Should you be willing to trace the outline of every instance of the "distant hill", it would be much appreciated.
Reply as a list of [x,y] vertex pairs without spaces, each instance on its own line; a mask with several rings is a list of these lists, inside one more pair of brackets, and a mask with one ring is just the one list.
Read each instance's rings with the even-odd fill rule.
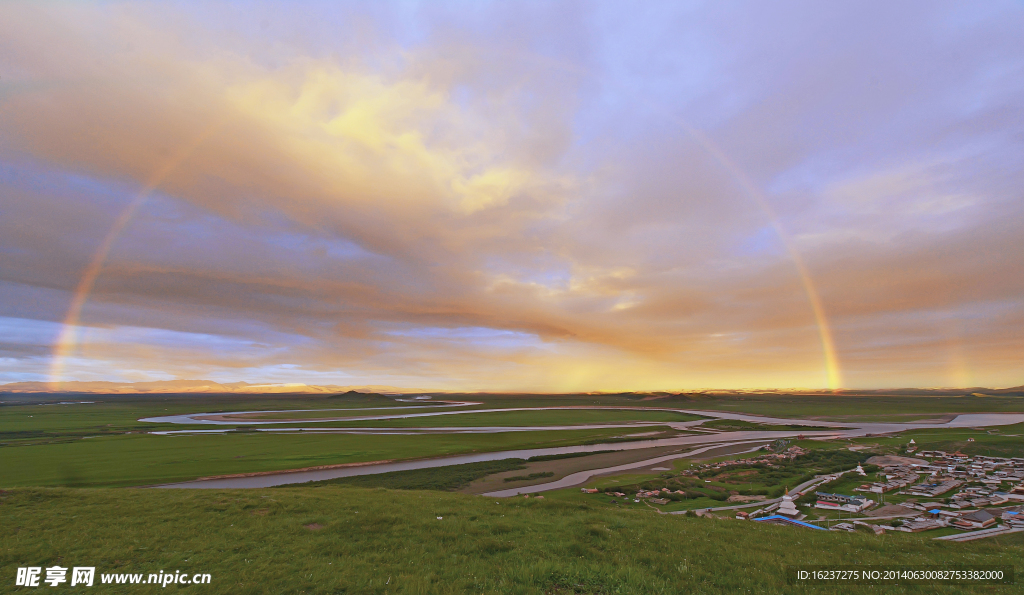
[[358,403],[362,404],[373,403],[378,403],[390,405],[395,405],[394,398],[373,392],[359,392],[354,390],[350,390],[346,392],[332,395],[327,399],[341,401],[347,403]]
[[422,391],[412,389],[381,386],[363,386],[355,387],[331,385],[310,385],[298,383],[280,384],[252,384],[244,382],[222,383],[206,380],[175,380],[128,383],[98,381],[86,382],[76,381],[62,382],[56,387],[44,382],[19,382],[0,385],[0,392],[15,393],[74,393],[97,394],[143,394],[224,393],[255,394],[280,393],[307,394],[332,394],[332,393],[361,395],[385,393],[404,394]]

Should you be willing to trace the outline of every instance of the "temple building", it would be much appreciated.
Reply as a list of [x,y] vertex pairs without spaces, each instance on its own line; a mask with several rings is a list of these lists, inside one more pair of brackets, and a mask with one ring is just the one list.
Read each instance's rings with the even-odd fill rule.
[[797,509],[792,497],[789,495],[788,488],[786,488],[785,494],[777,511],[777,514],[786,516],[792,518],[801,518],[801,515]]

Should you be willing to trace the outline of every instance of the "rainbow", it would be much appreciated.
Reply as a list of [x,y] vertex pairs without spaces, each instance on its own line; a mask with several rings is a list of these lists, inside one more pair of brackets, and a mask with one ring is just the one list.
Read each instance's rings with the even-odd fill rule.
[[[183,164],[224,122],[219,122],[208,127],[192,142],[167,161],[152,175],[143,188],[122,211],[92,257],[75,290],[60,332],[54,346],[49,376],[49,384],[52,390],[59,390],[67,359],[73,354],[77,346],[81,313],[86,303],[113,245],[150,194],[175,170]],[[655,109],[682,130],[728,172],[748,197],[752,199],[766,216],[773,230],[781,241],[796,270],[812,312],[820,340],[827,384],[828,388],[835,390],[843,386],[842,375],[828,318],[813,280],[796,246],[786,233],[773,209],[765,197],[740,167],[727,156],[724,151],[703,134],[676,116],[642,98],[637,99]],[[564,67],[546,60],[546,66]],[[570,70],[579,73],[580,69],[570,66]]]
[[52,390],[59,390],[67,360],[74,353],[78,340],[81,312],[86,303],[113,245],[150,194],[175,170],[179,167],[211,136],[223,126],[224,122],[216,122],[209,126],[192,142],[176,153],[152,174],[146,184],[122,210],[85,268],[75,289],[60,331],[54,345],[48,383]]
[[[798,274],[815,321],[821,345],[827,387],[833,390],[842,388],[843,380],[831,329],[824,307],[810,273],[793,241],[785,231],[779,219],[766,198],[738,165],[727,156],[725,152],[702,133],[675,115],[669,110],[652,102],[646,97],[639,96],[629,87],[617,85],[619,90],[651,108],[683,131],[728,172],[748,197],[754,201],[766,216],[773,230],[782,243]],[[543,67],[557,69],[594,78],[593,74],[570,63],[524,52],[516,52],[517,56],[529,58]]]
[[812,278],[798,250],[790,237],[785,232],[778,217],[765,197],[743,171],[722,150],[703,134],[671,114],[666,116],[681,128],[721,165],[730,173],[733,178],[766,215],[774,231],[781,241],[796,269],[812,311],[818,331],[823,357],[828,388],[834,390],[842,388],[843,382],[839,363],[830,326],[823,305]]

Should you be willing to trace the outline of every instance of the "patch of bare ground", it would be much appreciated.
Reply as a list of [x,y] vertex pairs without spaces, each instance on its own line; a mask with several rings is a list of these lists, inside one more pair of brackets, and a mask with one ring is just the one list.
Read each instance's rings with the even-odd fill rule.
[[758,495],[751,495],[747,496],[741,495],[730,495],[726,502],[735,503],[757,502],[759,501],[768,499],[768,496]]
[[894,516],[908,514],[919,514],[918,511],[895,504],[887,505],[865,512],[866,516],[875,517]]
[[323,528],[325,526],[324,525],[317,523],[310,523],[303,526],[308,530],[313,531],[317,531]]
[[920,465],[929,463],[925,459],[887,455],[883,456],[874,456],[866,460],[866,463],[880,466],[895,465]]

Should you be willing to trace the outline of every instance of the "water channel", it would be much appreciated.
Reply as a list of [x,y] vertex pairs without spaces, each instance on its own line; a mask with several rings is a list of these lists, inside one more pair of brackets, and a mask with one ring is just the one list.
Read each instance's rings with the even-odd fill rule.
[[[669,411],[720,419],[727,419],[774,425],[831,427],[827,430],[741,431],[706,433],[651,440],[477,453],[429,459],[357,464],[324,468],[205,479],[166,485],[157,487],[214,489],[237,488],[260,488],[346,477],[514,458],[602,451],[620,451],[675,446],[701,445],[708,448],[793,437],[801,434],[809,437],[838,438],[861,437],[872,434],[887,434],[914,429],[944,429],[1008,425],[1024,422],[1024,414],[963,414],[943,423],[841,422],[765,417],[745,414],[698,410],[622,407],[594,407],[586,409],[615,409]],[[626,424],[593,424],[566,426],[387,428],[280,428],[275,431],[305,431],[359,433],[495,433],[499,432],[667,426],[682,430],[697,427],[706,420],[683,422],[638,422]],[[580,409],[584,407],[551,407],[547,408],[515,408],[341,417],[328,420],[228,420],[241,414],[286,413],[290,411],[261,412],[206,413],[148,418],[139,421],[185,424],[280,424],[304,421],[350,421],[392,419],[506,411]],[[568,476],[557,481],[515,490],[504,490],[491,495],[511,495],[503,492],[533,492],[566,487],[574,480]],[[590,476],[617,471],[617,467],[586,471]],[[621,468],[641,467],[651,461],[642,462]],[[665,461],[694,453],[668,456]],[[183,430],[180,432],[199,432],[203,430]],[[309,410],[298,410],[294,413],[303,413]],[[227,430],[207,430],[214,433]]]

